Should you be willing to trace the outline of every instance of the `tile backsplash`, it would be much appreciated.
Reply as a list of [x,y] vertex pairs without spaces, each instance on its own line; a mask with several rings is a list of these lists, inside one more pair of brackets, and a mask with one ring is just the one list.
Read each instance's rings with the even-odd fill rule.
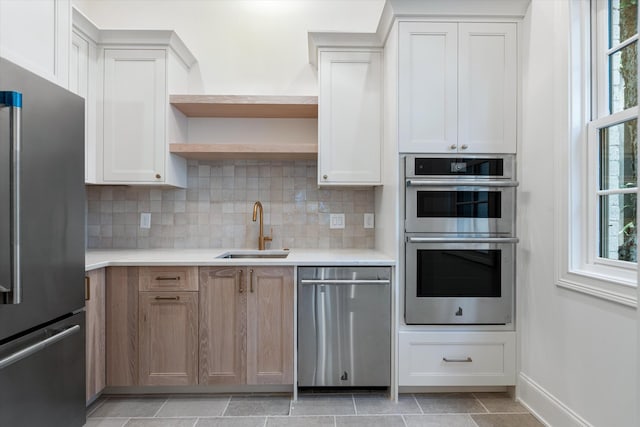
[[[188,187],[184,189],[161,189],[149,187],[117,186],[87,186],[87,245],[89,249],[170,248],[258,248],[259,223],[251,221],[255,201],[261,201],[264,207],[264,235],[272,233],[273,241],[267,244],[267,248],[374,248],[374,229],[364,229],[363,222],[364,213],[374,213],[374,191],[370,188],[354,189],[318,188],[316,161],[264,161],[242,160],[206,161],[188,160]],[[329,213],[345,213],[345,229],[329,229]],[[151,212],[151,229],[140,228],[140,214],[144,212]]]

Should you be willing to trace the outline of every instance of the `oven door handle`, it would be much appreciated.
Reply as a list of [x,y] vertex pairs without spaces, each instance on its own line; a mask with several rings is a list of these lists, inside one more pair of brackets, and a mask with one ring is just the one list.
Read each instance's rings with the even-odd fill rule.
[[468,237],[407,237],[407,242],[412,243],[486,243],[509,244],[515,244],[519,242],[519,238],[513,237],[490,237],[484,238]]
[[452,186],[459,187],[470,186],[507,188],[510,187],[516,187],[520,184],[516,181],[511,181],[467,180],[406,180],[406,186],[409,187],[434,186]]

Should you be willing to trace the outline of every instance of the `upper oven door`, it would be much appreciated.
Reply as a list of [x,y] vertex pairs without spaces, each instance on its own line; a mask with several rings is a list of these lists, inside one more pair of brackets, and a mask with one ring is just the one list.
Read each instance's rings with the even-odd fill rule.
[[445,180],[406,179],[406,186],[405,231],[421,233],[442,233],[496,235],[513,235],[515,220],[515,187],[517,183],[510,181]]

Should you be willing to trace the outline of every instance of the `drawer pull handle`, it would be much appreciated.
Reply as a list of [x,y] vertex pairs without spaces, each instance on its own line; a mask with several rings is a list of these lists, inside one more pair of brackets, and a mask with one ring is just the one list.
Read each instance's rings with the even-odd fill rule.
[[155,300],[180,300],[180,298],[179,296],[169,297],[163,297],[157,296],[156,295]]
[[90,288],[91,290],[90,281],[90,276],[85,276],[85,301],[89,301],[91,299],[91,295]]
[[155,280],[160,281],[178,281],[180,280],[180,276],[158,276],[160,277],[156,277]]
[[467,357],[466,359],[449,359],[445,357],[444,357],[441,359],[445,362],[458,363],[469,363],[473,361],[471,357]]

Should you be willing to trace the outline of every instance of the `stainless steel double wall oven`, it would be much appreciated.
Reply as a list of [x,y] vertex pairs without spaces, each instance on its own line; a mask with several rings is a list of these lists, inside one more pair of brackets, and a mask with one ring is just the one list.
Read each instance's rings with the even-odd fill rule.
[[505,325],[513,322],[515,277],[515,216],[516,202],[515,155],[438,156],[430,157],[412,155],[405,158],[405,320],[407,324],[472,324]]

